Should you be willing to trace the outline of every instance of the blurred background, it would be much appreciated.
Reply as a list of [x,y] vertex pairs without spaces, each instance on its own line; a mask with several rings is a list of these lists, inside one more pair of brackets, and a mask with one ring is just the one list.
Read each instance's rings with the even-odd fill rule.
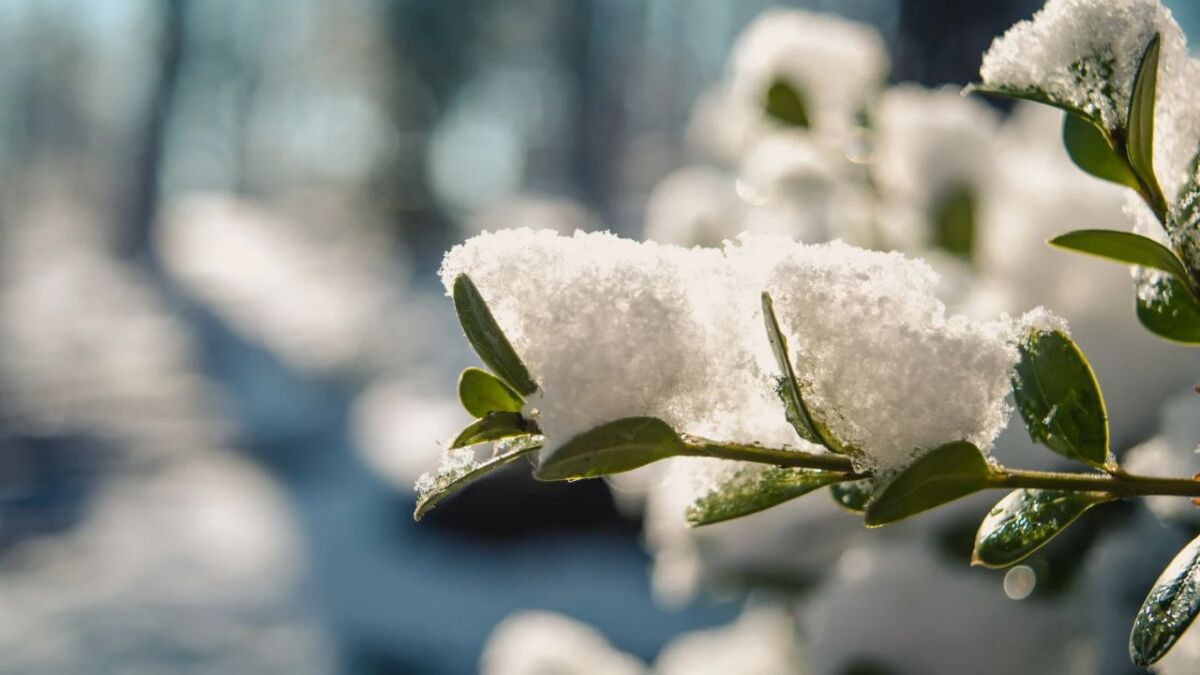
[[[1010,672],[1127,672],[1123,632],[1143,590],[1196,522],[1121,504],[1068,545],[1097,551],[1077,584],[1050,558],[1012,578],[963,566],[951,555],[988,505],[973,505],[973,520],[925,524],[905,538],[861,533],[854,518],[829,505],[762,514],[756,533],[692,535],[663,524],[679,514],[678,500],[660,474],[565,485],[535,483],[519,465],[484,479],[414,524],[412,482],[436,466],[442,445],[470,420],[453,398],[458,371],[475,363],[435,275],[443,251],[480,230],[519,226],[600,230],[691,245],[762,227],[816,240],[856,234],[836,203],[820,227],[808,227],[813,184],[803,147],[755,153],[745,135],[727,144],[721,135],[741,123],[722,110],[722,93],[740,87],[729,59],[735,40],[766,8],[787,7],[840,15],[877,33],[881,82],[961,86],[973,80],[990,40],[1040,7],[1039,0],[830,0],[786,3],[674,0],[0,0],[0,461],[0,673],[459,673],[484,668],[497,673],[636,672],[652,661],[661,672],[703,672],[688,647],[764,656],[753,672],[894,673],[961,672],[905,630],[971,654],[980,635],[994,636],[998,650],[1073,668],[1023,669],[1021,659],[998,660]],[[1187,352],[1156,342],[1133,323],[1124,273],[1083,261],[1080,274],[1108,275],[1106,305],[1089,315],[1061,277],[1029,279],[1015,235],[992,245],[1000,262],[946,263],[948,304],[1013,311],[1046,302],[1004,281],[1020,277],[1061,301],[1104,381],[1131,385],[1110,403],[1125,450],[1144,443],[1180,475],[1195,473],[1192,399],[1165,405],[1192,385]],[[981,128],[1030,140],[1022,157],[1058,152],[1056,123],[974,101]],[[1188,0],[1168,2],[1186,31],[1200,31],[1200,9]],[[1063,231],[1080,209],[1057,202],[1038,216]],[[882,246],[918,252],[939,246],[901,234]],[[548,642],[562,645],[565,658],[528,664]],[[1035,583],[1064,591],[1026,608]],[[1128,577],[1131,591],[1097,594],[1094,587]],[[763,182],[787,186],[788,200],[764,198]],[[877,215],[909,208],[871,197]],[[930,145],[930,162],[965,150]],[[790,535],[792,546],[770,552],[765,542]],[[1045,645],[1047,625],[1070,639]],[[943,119],[932,107],[903,119]],[[1014,454],[1023,457],[1029,440],[1013,435]],[[974,239],[992,242],[979,215]],[[752,672],[744,660],[717,672]],[[883,109],[870,128],[889,129]],[[1133,529],[1158,535],[1126,542]],[[883,171],[867,184],[890,188]]]

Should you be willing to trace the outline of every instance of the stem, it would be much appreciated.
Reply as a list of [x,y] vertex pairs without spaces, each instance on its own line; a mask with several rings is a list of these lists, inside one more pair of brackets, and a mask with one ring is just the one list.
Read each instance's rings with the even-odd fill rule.
[[[1120,497],[1137,496],[1176,496],[1200,498],[1200,480],[1189,478],[1172,478],[1141,476],[1118,470],[1111,473],[1075,473],[1036,471],[1001,468],[994,470],[988,480],[987,489],[1003,489],[1026,488],[1105,493]],[[844,472],[846,480],[857,480],[872,475],[856,471],[847,457],[830,453],[818,454],[759,446],[716,442],[687,435],[684,439],[687,446],[686,455],[769,464],[777,466]]]
[[989,488],[1027,488],[1098,492],[1102,492],[1118,496],[1178,496],[1200,498],[1200,481],[1188,478],[1149,477],[1122,472],[1110,474],[1049,472],[1002,469],[997,471],[989,481]]
[[687,449],[686,455],[769,464],[785,467],[817,469],[847,473],[847,480],[863,478],[870,475],[857,473],[847,457],[830,453],[817,454],[785,449],[768,448],[763,446],[716,442],[696,437],[684,436]]

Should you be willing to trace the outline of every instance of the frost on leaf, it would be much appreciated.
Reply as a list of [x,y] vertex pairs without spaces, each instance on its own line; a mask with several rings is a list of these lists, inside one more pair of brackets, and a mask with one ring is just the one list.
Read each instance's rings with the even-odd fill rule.
[[423,474],[416,482],[417,501],[414,518],[418,520],[441,501],[463,487],[472,480],[528,454],[535,452],[541,448],[542,437],[537,435],[527,435],[502,440],[495,443],[491,457],[479,461],[473,448],[449,449],[442,457],[438,471]]
[[440,465],[436,471],[424,473],[417,479],[415,486],[418,496],[418,500],[424,500],[433,494],[456,482],[460,481],[478,465],[476,460],[475,451],[471,448],[462,448],[447,451],[442,455]]
[[1171,206],[1167,227],[1172,245],[1181,255],[1189,270],[1200,270],[1200,153],[1191,162],[1184,182]]

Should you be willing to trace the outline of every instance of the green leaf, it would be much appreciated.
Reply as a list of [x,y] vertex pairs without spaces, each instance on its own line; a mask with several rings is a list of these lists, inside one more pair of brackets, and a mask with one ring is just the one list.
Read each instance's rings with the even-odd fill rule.
[[465,470],[452,470],[438,474],[432,478],[432,482],[428,488],[420,490],[414,512],[414,520],[418,521],[435,506],[448,497],[458,491],[477,478],[517,459],[535,452],[542,447],[542,437],[537,435],[525,435],[498,442],[495,455],[485,461],[472,465]]
[[1032,329],[1019,346],[1020,359],[1011,378],[1016,406],[1032,439],[1065,457],[1098,467],[1105,466],[1108,456],[1108,424],[1105,406],[1094,374],[1085,357],[1069,337],[1059,331]]
[[568,480],[602,476],[634,469],[659,460],[684,453],[687,445],[673,429],[660,419],[649,417],[630,417],[607,423],[580,434],[543,456],[534,476],[540,480]]
[[1048,241],[1053,246],[1121,262],[1161,270],[1176,276],[1182,282],[1189,283],[1189,275],[1183,264],[1171,250],[1150,238],[1129,232],[1109,230],[1078,230],[1054,237]]
[[751,466],[737,471],[710,492],[696,500],[687,508],[686,518],[689,525],[698,526],[720,522],[752,514],[783,503],[835,482],[843,480],[842,473],[796,468]]
[[475,421],[467,427],[452,441],[450,448],[454,449],[514,436],[530,434],[537,431],[536,427],[526,420],[519,413],[505,412],[493,412]]
[[1127,124],[1127,155],[1132,169],[1148,193],[1148,198],[1157,213],[1166,213],[1166,201],[1153,169],[1153,153],[1154,119],[1157,76],[1161,35],[1156,33],[1147,45],[1140,61],[1131,96]]
[[992,472],[984,456],[974,444],[966,441],[956,441],[938,447],[919,457],[878,489],[865,507],[864,520],[869,527],[879,526],[906,518],[973,493],[987,487]]
[[524,403],[523,399],[503,381],[491,374],[478,368],[467,368],[460,375],[458,389],[459,400],[467,411],[476,418],[481,418],[492,412],[521,412]]
[[805,99],[800,90],[784,80],[778,79],[773,82],[768,89],[765,96],[765,111],[770,117],[787,126],[806,128],[810,128],[810,120]]
[[1151,589],[1136,617],[1131,631],[1129,649],[1133,662],[1142,667],[1147,667],[1164,657],[1200,611],[1200,536],[1192,541],[1180,551],[1163,572]]
[[935,245],[946,251],[969,261],[973,258],[975,234],[976,206],[974,195],[971,188],[961,186],[947,191],[942,197],[934,212],[933,221],[935,228]]
[[968,94],[975,93],[990,96],[1028,101],[1057,108],[1071,114],[1079,116],[1085,119],[1094,119],[1084,111],[1068,103],[1055,99],[1045,92],[1033,89],[1017,90],[994,87],[982,84],[969,84],[963,91]]
[[494,318],[475,285],[467,275],[459,275],[454,282],[452,294],[455,308],[466,337],[483,362],[497,375],[523,396],[531,395],[537,388],[526,367],[520,359]]
[[785,416],[801,437],[809,442],[823,446],[833,452],[840,454],[850,454],[856,451],[833,437],[827,426],[812,415],[804,400],[801,388],[796,378],[790,359],[786,338],[782,332],[776,315],[773,308],[773,302],[768,293],[762,292],[761,299],[764,321],[774,357],[781,373],[777,381],[777,392],[785,405]]
[[1136,314],[1143,326],[1152,333],[1168,340],[1185,344],[1200,344],[1200,306],[1182,283],[1174,276],[1158,273],[1143,273],[1137,281]]
[[835,502],[849,511],[861,513],[865,510],[867,503],[875,490],[875,481],[871,477],[858,480],[841,482],[830,485],[829,490]]
[[1005,496],[985,517],[976,535],[972,563],[994,568],[1005,567],[1019,562],[1043,546],[1094,505],[1113,500],[1112,496],[1102,493],[1029,489],[1018,489]]
[[1095,122],[1075,114],[1068,113],[1064,118],[1062,137],[1064,146],[1070,158],[1079,168],[1092,175],[1140,191],[1141,186],[1128,161],[1115,147],[1107,133]]

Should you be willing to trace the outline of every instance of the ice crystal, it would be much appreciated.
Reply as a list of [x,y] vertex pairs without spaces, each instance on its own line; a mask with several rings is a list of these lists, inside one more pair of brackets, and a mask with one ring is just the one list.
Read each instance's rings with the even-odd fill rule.
[[439,492],[448,486],[460,480],[478,466],[475,451],[471,448],[448,449],[442,456],[437,471],[424,473],[416,480],[415,487],[418,494],[418,500],[424,499],[429,495]]

